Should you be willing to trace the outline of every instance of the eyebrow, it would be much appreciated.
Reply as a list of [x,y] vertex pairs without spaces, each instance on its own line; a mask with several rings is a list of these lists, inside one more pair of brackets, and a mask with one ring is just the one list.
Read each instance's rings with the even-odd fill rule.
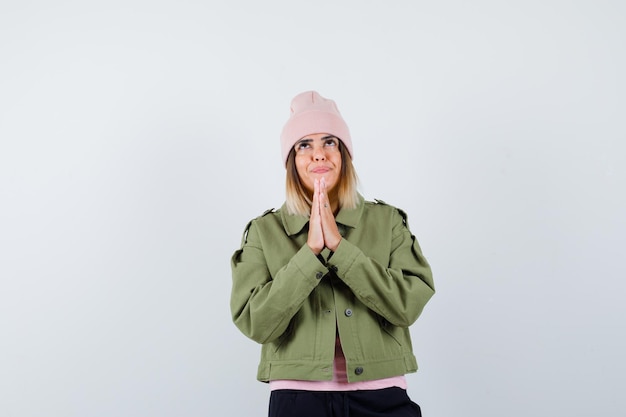
[[[305,138],[296,142],[294,146],[303,143],[308,143],[313,142],[313,139],[309,138]],[[332,135],[329,135],[321,138],[320,139],[320,140],[335,139],[339,140],[338,139],[336,136]]]

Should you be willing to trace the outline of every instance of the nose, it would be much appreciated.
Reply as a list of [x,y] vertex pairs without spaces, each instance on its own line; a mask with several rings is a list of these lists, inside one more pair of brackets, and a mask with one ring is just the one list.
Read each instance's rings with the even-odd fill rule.
[[314,149],[314,154],[313,156],[315,161],[322,161],[326,159],[325,156],[325,152],[323,148],[321,147]]

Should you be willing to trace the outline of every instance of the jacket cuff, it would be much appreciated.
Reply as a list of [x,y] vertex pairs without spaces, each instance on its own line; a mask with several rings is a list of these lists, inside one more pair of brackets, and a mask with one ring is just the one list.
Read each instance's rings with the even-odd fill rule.
[[345,275],[355,261],[363,252],[356,246],[345,239],[342,239],[336,251],[332,253],[332,257],[328,259],[327,268],[341,275]]
[[307,281],[317,284],[328,272],[328,269],[305,243],[300,250],[296,253],[292,259],[293,264],[297,267],[299,271]]

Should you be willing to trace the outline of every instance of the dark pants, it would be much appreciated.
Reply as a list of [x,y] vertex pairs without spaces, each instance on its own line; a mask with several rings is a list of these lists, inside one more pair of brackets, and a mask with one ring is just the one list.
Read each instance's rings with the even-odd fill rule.
[[325,391],[276,390],[271,392],[269,408],[269,417],[421,417],[420,407],[410,400],[405,390],[397,387],[376,390],[331,392]]

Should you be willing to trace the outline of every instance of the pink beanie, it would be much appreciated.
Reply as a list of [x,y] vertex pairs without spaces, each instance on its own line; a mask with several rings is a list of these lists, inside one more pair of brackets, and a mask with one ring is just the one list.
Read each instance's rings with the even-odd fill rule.
[[319,133],[326,133],[334,135],[341,140],[346,147],[351,157],[353,157],[353,151],[350,133],[347,125],[341,116],[337,107],[334,101],[323,97],[315,91],[308,91],[299,94],[292,99],[291,106],[291,114],[282,131],[281,138],[282,157],[285,165],[289,154],[289,153],[297,141],[307,135]]

